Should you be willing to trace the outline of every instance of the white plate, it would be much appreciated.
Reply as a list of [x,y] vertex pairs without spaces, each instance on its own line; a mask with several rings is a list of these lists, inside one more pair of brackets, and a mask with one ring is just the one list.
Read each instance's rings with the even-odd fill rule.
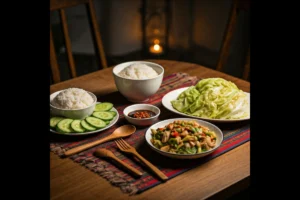
[[105,127],[101,129],[98,129],[94,131],[90,131],[82,133],[66,133],[66,134],[58,132],[50,128],[50,132],[56,133],[57,134],[71,136],[79,136],[92,134],[103,131],[111,127],[112,126],[118,121],[119,117],[118,111],[113,107],[111,110],[111,111],[115,111],[117,113],[113,120],[110,121],[110,124],[109,124]]
[[[236,119],[213,119],[200,117],[184,114],[186,113],[182,113],[173,108],[172,104],[171,103],[172,100],[176,100],[179,95],[184,91],[190,87],[185,87],[183,88],[177,89],[170,92],[165,95],[162,100],[162,103],[164,107],[172,112],[176,113],[183,116],[190,117],[198,119],[206,120],[212,122],[234,122],[248,120],[250,119],[250,115],[248,118]],[[250,107],[250,93],[244,92],[248,95],[249,105]]]
[[[223,133],[218,127],[214,125],[209,122],[197,119],[191,118],[174,118],[172,119],[165,120],[157,123],[148,128],[148,129],[145,134],[145,138],[147,142],[147,143],[151,148],[152,149],[160,154],[171,158],[182,159],[193,159],[200,158],[206,156],[210,154],[220,147],[221,144],[224,138]],[[150,141],[152,137],[151,132],[152,134],[151,129],[155,129],[163,127],[168,124],[176,120],[183,120],[188,121],[193,120],[197,122],[201,125],[205,126],[216,133],[217,140],[216,142],[216,146],[212,149],[208,151],[202,153],[190,154],[179,154],[167,152],[161,150],[155,147]]]

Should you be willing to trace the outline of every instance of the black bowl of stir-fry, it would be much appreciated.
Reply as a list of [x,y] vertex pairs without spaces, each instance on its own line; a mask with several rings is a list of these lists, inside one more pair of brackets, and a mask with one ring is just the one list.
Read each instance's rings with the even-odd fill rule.
[[221,130],[215,125],[205,121],[197,119],[189,118],[176,118],[174,119],[170,119],[159,122],[151,126],[147,131],[145,135],[146,140],[152,149],[161,154],[169,157],[183,159],[190,159],[199,158],[207,155],[213,152],[219,147],[223,140],[223,134]]

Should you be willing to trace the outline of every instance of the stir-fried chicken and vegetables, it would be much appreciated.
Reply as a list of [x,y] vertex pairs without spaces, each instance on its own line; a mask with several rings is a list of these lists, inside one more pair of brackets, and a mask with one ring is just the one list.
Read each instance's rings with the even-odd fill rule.
[[204,152],[209,150],[215,147],[217,138],[215,133],[204,126],[200,125],[195,121],[175,121],[169,124],[164,127],[155,129],[151,129],[152,135],[151,141],[153,145],[163,151],[172,153],[185,154],[192,154]]

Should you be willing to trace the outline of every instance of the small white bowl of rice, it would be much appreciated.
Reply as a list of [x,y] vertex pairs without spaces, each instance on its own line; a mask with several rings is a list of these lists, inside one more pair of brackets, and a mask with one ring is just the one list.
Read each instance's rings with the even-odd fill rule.
[[160,65],[156,63],[144,61],[130,61],[132,62],[127,62],[116,65],[113,69],[113,74],[116,86],[119,92],[130,102],[139,103],[147,101],[153,95],[157,92],[161,85],[163,79],[164,73],[164,68]]
[[79,88],[69,88],[55,92],[50,95],[50,114],[53,116],[59,116],[74,119],[83,119],[93,113],[97,101],[97,97],[92,93]]

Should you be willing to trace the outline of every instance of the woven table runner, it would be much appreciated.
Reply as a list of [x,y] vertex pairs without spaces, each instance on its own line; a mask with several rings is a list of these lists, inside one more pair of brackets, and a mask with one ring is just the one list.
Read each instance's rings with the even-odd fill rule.
[[[113,185],[119,187],[123,192],[131,195],[140,193],[157,185],[163,183],[151,171],[131,155],[121,152],[113,141],[110,141],[69,157],[69,158],[99,175],[107,180]],[[190,160],[177,160],[163,156],[155,152],[147,145],[144,137],[145,133],[149,127],[138,127],[135,133],[129,137],[123,139],[136,148],[139,153],[157,167],[171,179],[216,157],[227,152],[236,147],[250,140],[250,129],[249,122],[246,122],[230,124],[216,124],[224,132],[224,139],[220,147],[210,155],[202,158]],[[110,134],[121,125],[128,124],[123,115],[124,108],[132,104],[118,93],[118,101],[125,102],[119,105],[112,101],[118,111],[120,116],[118,122],[108,129],[88,136],[72,136],[52,137],[50,144],[50,150],[60,156],[65,151],[81,145],[104,137]],[[161,105],[161,100],[165,94],[175,89],[194,85],[200,80],[196,77],[192,77],[184,73],[175,73],[164,78],[161,86],[158,92],[149,99],[146,103],[158,106],[161,110],[161,114],[159,117],[159,121],[172,118],[182,117],[167,110]],[[92,153],[98,148],[105,148],[110,150],[120,159],[142,172],[143,176],[139,178],[134,177],[108,159],[95,157]],[[100,97],[101,101],[105,101],[105,97]]]

